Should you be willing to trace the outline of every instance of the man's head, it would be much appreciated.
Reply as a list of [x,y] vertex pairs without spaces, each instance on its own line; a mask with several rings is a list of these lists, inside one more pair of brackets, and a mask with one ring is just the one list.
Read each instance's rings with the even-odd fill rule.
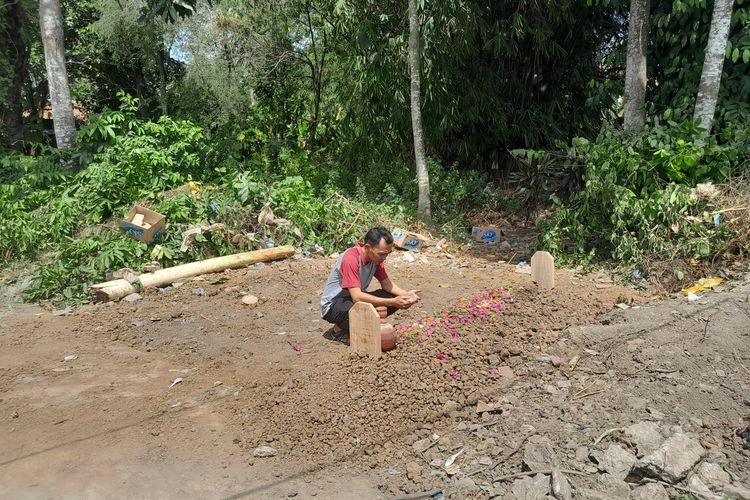
[[364,240],[364,250],[367,261],[376,262],[383,262],[393,250],[393,237],[389,230],[382,226],[378,226],[370,229],[366,234]]

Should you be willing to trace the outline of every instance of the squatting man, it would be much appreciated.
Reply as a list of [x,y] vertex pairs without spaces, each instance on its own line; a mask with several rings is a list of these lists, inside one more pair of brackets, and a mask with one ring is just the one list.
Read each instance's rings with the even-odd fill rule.
[[[349,325],[349,312],[355,302],[366,302],[376,307],[385,306],[389,316],[400,309],[407,309],[418,302],[420,290],[403,290],[389,278],[383,262],[393,250],[393,237],[388,229],[379,226],[371,228],[366,234],[363,241],[348,249],[339,257],[328,278],[320,301],[322,318],[326,321],[334,324],[334,335],[348,335]],[[381,289],[370,292],[367,291],[373,277],[379,280]]]

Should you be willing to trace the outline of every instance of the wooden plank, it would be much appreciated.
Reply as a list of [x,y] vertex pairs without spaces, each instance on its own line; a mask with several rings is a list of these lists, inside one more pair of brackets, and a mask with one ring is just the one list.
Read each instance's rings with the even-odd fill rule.
[[349,312],[349,318],[350,346],[356,352],[366,353],[375,357],[379,357],[382,353],[381,349],[380,318],[373,305],[368,303],[360,302],[356,302]]
[[533,281],[543,288],[548,289],[554,288],[555,284],[555,274],[554,257],[549,253],[545,251],[538,251],[531,257],[531,276]]

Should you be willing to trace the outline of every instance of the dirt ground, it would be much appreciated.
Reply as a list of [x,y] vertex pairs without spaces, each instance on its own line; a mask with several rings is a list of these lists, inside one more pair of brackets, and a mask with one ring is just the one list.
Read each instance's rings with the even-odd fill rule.
[[[624,439],[618,430],[593,443],[606,431],[645,421],[693,436],[739,488],[750,483],[750,453],[740,436],[750,414],[750,282],[742,274],[692,303],[681,297],[656,301],[647,293],[611,284],[605,275],[580,275],[570,269],[557,270],[557,285],[553,291],[540,291],[525,272],[492,256],[454,258],[427,254],[411,264],[399,253],[388,260],[390,275],[400,285],[424,290],[422,303],[396,317],[393,323],[412,333],[378,361],[352,354],[346,345],[323,337],[329,326],[319,319],[318,297],[333,260],[300,258],[192,279],[177,287],[144,291],[140,300],[90,306],[57,314],[29,305],[12,305],[0,315],[0,498],[384,498],[436,489],[453,498],[523,498],[512,475],[530,469],[528,443],[547,438],[576,498],[627,498],[638,490],[640,478],[614,481],[599,455]],[[686,494],[684,482],[664,481],[664,492],[673,497]],[[454,469],[447,471],[443,459],[461,450]],[[249,293],[259,297],[258,305],[243,305],[240,297]],[[477,403],[494,403],[494,411],[477,413]],[[274,448],[275,456],[257,457],[259,447]],[[506,289],[510,297],[492,291]]]

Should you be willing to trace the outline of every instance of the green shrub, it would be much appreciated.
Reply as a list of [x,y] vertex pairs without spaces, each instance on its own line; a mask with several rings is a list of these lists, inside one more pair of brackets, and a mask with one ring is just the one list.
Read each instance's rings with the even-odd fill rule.
[[702,146],[691,140],[691,134],[698,132],[692,122],[652,127],[643,135],[631,137],[609,127],[605,128],[595,142],[574,138],[565,158],[566,167],[581,169],[585,188],[566,199],[553,196],[554,216],[542,223],[541,246],[561,257],[569,256],[579,260],[614,259],[622,263],[633,263],[645,258],[674,257],[706,257],[715,253],[730,235],[727,229],[714,224],[710,201],[693,197],[691,188],[700,182],[724,180],[737,160],[736,145],[720,145],[715,142]]

